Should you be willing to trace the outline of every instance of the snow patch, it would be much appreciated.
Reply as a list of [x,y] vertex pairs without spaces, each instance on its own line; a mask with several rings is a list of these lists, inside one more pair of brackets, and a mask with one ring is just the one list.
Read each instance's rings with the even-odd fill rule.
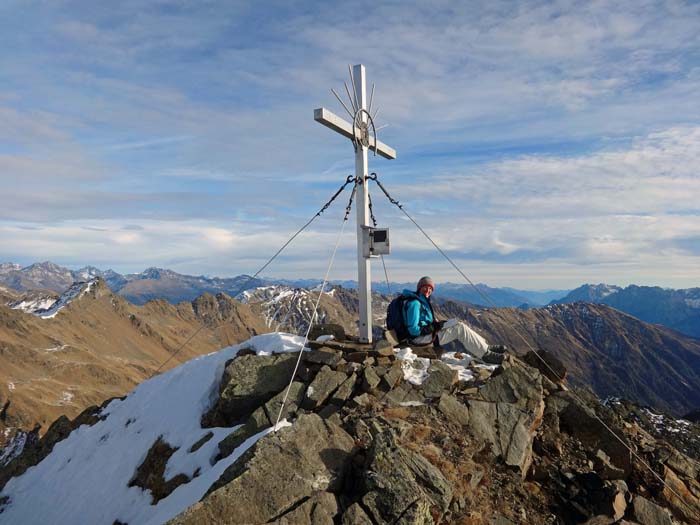
[[[27,433],[22,431],[18,431],[14,438],[0,451],[0,468],[10,463],[15,458],[19,456],[23,451],[27,441]],[[6,438],[9,434],[11,429],[5,429],[4,435]]]
[[[404,379],[408,382],[415,385],[421,385],[429,375],[430,359],[417,357],[410,347],[395,349],[395,356],[401,362],[401,366],[404,374]],[[446,352],[441,356],[441,360],[451,368],[457,371],[459,381],[468,381],[474,379],[474,374],[469,368],[470,363],[475,359],[470,354],[453,352]],[[494,370],[498,365],[485,365],[479,364],[475,367]]]
[[43,311],[48,310],[51,306],[57,302],[57,299],[50,297],[39,297],[41,298],[30,299],[26,299],[11,305],[11,309],[18,309],[28,313],[35,313],[39,311]]

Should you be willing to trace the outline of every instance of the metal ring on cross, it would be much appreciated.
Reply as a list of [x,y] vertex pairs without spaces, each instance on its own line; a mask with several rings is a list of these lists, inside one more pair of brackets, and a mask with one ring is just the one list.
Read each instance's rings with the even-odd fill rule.
[[[370,147],[370,126],[374,137],[374,154],[376,157],[377,151],[377,147],[378,141],[376,128],[371,115],[366,109],[361,108],[356,111],[353,121],[353,141],[356,145],[360,144],[364,147]],[[363,115],[366,115],[366,119],[362,119]]]

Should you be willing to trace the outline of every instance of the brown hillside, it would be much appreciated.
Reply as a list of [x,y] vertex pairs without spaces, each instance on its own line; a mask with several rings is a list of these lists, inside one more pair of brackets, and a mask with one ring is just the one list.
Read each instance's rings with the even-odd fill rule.
[[[506,344],[520,354],[524,354],[529,348],[547,350],[558,356],[569,370],[569,382],[578,386],[589,386],[599,397],[617,396],[662,409],[680,416],[700,406],[700,341],[659,325],[650,324],[603,304],[578,303],[527,310],[511,308],[485,309],[470,308],[454,303],[446,303],[440,307],[446,315],[464,318],[492,342]],[[518,332],[528,343],[519,337]]]
[[69,304],[52,319],[45,319],[0,305],[0,410],[10,403],[0,414],[0,447],[14,428],[30,429],[38,423],[44,427],[61,415],[73,418],[88,406],[101,403],[107,398],[123,395],[147,378],[181,346],[198,328],[202,329],[162,370],[169,369],[196,356],[211,352],[268,331],[263,321],[247,307],[222,294],[215,296],[205,294],[191,303],[170,304],[163,300],[154,300],[139,308],[112,292],[100,281],[91,290]]

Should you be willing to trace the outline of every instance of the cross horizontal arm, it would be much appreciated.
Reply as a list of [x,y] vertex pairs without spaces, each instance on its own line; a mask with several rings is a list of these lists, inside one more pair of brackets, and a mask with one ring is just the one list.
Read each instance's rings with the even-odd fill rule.
[[[314,120],[352,140],[354,138],[353,129],[353,125],[344,120],[325,108],[319,108],[314,110]],[[369,145],[370,149],[375,150],[375,140],[377,153],[383,157],[391,160],[396,158],[396,151],[392,148],[380,141],[376,140],[374,136],[369,136]],[[357,136],[360,136],[360,130],[356,128]]]

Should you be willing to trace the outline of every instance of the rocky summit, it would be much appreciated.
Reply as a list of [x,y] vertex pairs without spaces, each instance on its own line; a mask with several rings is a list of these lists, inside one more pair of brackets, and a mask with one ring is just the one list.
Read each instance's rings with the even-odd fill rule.
[[[508,356],[500,367],[480,365],[464,355],[432,349],[393,349],[383,339],[372,346],[322,336],[299,355],[302,339],[270,334],[195,360],[141,385],[125,399],[93,410],[32,444],[0,471],[0,523],[41,522],[52,516],[56,522],[121,524],[164,523],[175,525],[211,523],[340,524],[517,524],[700,524],[700,428],[697,423],[682,421],[683,439],[676,440],[660,431],[660,415],[620,400],[600,401],[590,393],[569,390],[561,381],[566,372],[552,355],[544,363],[535,356]],[[69,502],[42,493],[38,479],[50,487],[64,487]],[[165,406],[180,419],[162,414]],[[73,470],[91,483],[72,478]],[[118,461],[107,458],[123,450]],[[74,510],[75,501],[82,501],[83,509]],[[84,508],[103,505],[99,512]]]

